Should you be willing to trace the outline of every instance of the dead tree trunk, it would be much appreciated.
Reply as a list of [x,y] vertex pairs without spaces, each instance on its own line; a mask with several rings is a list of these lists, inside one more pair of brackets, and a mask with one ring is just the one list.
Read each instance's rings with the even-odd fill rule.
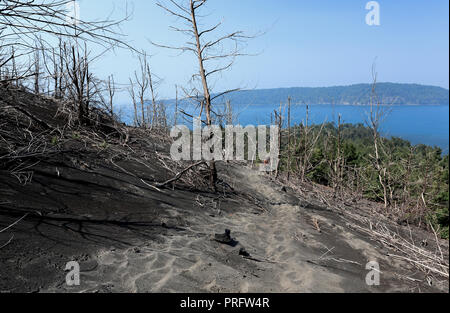
[[376,91],[376,75],[377,74],[373,73],[373,81],[371,94],[370,101],[370,105],[369,126],[371,130],[372,134],[372,138],[374,150],[374,154],[372,157],[374,166],[376,170],[379,182],[382,189],[383,195],[384,208],[387,209],[389,205],[388,194],[388,189],[386,185],[386,169],[383,165],[383,162],[380,153],[380,136],[379,129],[385,113],[377,96]]
[[176,97],[175,102],[174,119],[173,125],[176,126],[178,123],[178,87],[179,86],[175,85]]
[[111,74],[108,78],[107,85],[107,89],[109,98],[108,100],[109,108],[111,116],[115,115],[114,114],[114,98],[116,90],[115,85],[114,76],[112,75]]
[[287,154],[288,152],[287,171],[287,178],[288,182],[290,180],[291,170],[291,97],[288,97],[288,138],[287,142],[288,148]]
[[282,104],[280,104],[279,112],[278,113],[275,109],[274,113],[275,115],[275,120],[278,127],[280,131],[279,130],[278,137],[278,162],[276,168],[275,177],[278,178],[280,169],[281,151],[282,131],[283,121],[282,108]]
[[[202,45],[200,41],[200,36],[197,25],[196,15],[196,11],[194,1],[190,0],[190,10],[193,30],[196,42],[196,46],[199,68],[199,74],[201,78],[203,90],[204,100],[204,106],[206,117],[206,124],[208,127],[212,126],[211,107],[211,97],[205,70],[204,66],[204,62]],[[216,189],[217,173],[216,165],[214,160],[209,161],[210,179],[210,184],[213,189]]]
[[[220,27],[221,23],[206,29],[200,30],[199,26],[203,25],[202,21],[198,22],[198,18],[204,16],[196,13],[209,1],[205,0],[197,0],[181,1],[171,0],[164,4],[158,1],[157,5],[172,15],[175,16],[186,24],[182,27],[171,27],[175,30],[189,37],[184,46],[166,46],[155,44],[160,47],[179,50],[184,52],[189,51],[195,55],[198,63],[198,72],[193,75],[193,81],[199,82],[201,86],[198,90],[195,86],[191,91],[187,93],[188,98],[195,100],[197,99],[200,106],[200,118],[204,112],[206,119],[203,123],[208,127],[212,126],[213,120],[213,112],[212,107],[214,99],[221,97],[226,94],[240,89],[228,90],[212,97],[209,82],[211,75],[220,73],[230,68],[233,64],[236,57],[243,55],[240,51],[239,46],[243,40],[250,37],[243,35],[243,32],[239,31],[207,39]],[[212,159],[209,163],[209,177],[211,188],[216,189],[217,176],[216,160]],[[208,71],[207,67],[216,62],[215,69]],[[232,48],[228,49],[226,42],[232,43]],[[203,96],[199,99],[198,97],[199,93]]]
[[34,63],[34,90],[35,94],[39,94],[40,92],[40,52],[38,48],[35,52]]

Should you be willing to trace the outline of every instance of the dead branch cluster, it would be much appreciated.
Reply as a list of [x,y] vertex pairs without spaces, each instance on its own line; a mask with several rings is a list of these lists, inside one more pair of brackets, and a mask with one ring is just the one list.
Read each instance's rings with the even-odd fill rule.
[[[167,140],[169,121],[166,104],[158,98],[158,87],[162,80],[152,72],[146,51],[137,51],[125,42],[117,27],[130,16],[127,11],[124,18],[119,20],[87,21],[79,19],[71,10],[76,2],[68,0],[55,0],[17,1],[0,1],[0,85],[29,91],[35,94],[58,101],[57,118],[63,118],[66,123],[63,127],[76,128],[86,126],[95,126],[97,131],[105,131],[100,140],[114,133],[120,137],[121,144],[126,146],[130,138],[130,130],[119,123],[117,117],[119,112],[115,103],[116,94],[120,90],[113,75],[104,80],[97,78],[92,71],[92,62],[103,55],[92,56],[88,45],[99,45],[109,49],[116,47],[129,48],[137,57],[140,64],[129,80],[129,85],[123,88],[129,92],[134,109],[134,126],[142,129]],[[243,55],[242,48],[245,40],[251,38],[240,31],[224,34],[218,33],[221,22],[209,27],[204,27],[202,11],[206,6],[207,0],[191,0],[186,2],[171,0],[157,3],[165,11],[181,19],[184,25],[173,29],[186,35],[188,39],[182,46],[158,45],[165,48],[192,52],[198,65],[198,71],[192,75],[190,88],[177,87],[177,100],[179,88],[185,93],[184,100],[193,101],[199,110],[200,118],[206,117],[205,124],[210,126],[215,121],[225,120],[232,122],[231,103],[226,104],[225,113],[213,107],[213,102],[228,93],[239,89],[234,89],[212,96],[211,77],[231,68],[236,57]],[[165,166],[175,175],[164,186],[180,181],[194,181],[195,171],[190,169],[204,166],[204,164],[184,164],[182,169],[177,163]],[[211,187],[216,187],[217,177],[215,162],[208,162]],[[30,143],[26,151],[47,153],[47,146]],[[177,123],[179,111],[177,101],[173,122]],[[61,143],[62,135],[52,133],[54,129],[48,128],[49,136],[58,136]],[[161,164],[169,162],[159,157]],[[22,150],[15,149],[15,153],[21,154]],[[36,123],[35,114],[30,117]],[[110,118],[106,117],[104,113],[108,113]],[[78,132],[83,135],[83,129]],[[12,157],[10,150],[8,158]]]
[[113,115],[113,98],[117,87],[110,75],[107,81],[96,78],[90,69],[92,62],[103,55],[103,52],[96,56],[92,56],[87,44],[98,46],[107,50],[118,47],[134,51],[134,48],[124,41],[119,26],[130,17],[127,9],[124,17],[117,20],[110,19],[91,21],[83,20],[78,17],[79,10],[77,2],[72,0],[40,0],[26,1],[17,0],[13,1],[0,1],[0,84],[27,89],[37,94],[48,96],[63,101],[78,117],[72,121],[82,124],[86,124],[93,118],[90,114],[91,107],[99,107],[110,110]]
[[129,79],[129,86],[128,90],[133,104],[134,112],[134,117],[133,121],[135,126],[145,128],[152,131],[155,130],[166,132],[169,123],[166,111],[166,105],[164,101],[158,100],[157,88],[161,81],[151,70],[147,55],[144,51],[142,54],[138,56],[139,64],[139,70],[134,72],[134,77]]
[[[428,233],[424,232],[425,236],[433,239],[423,239],[410,227],[416,227],[407,225],[408,232],[403,228],[400,230],[394,222],[388,220],[384,214],[378,213],[374,207],[374,203],[362,200],[356,196],[353,197],[348,194],[336,194],[332,188],[308,183],[302,183],[297,176],[287,180],[286,175],[278,178],[284,185],[293,189],[299,194],[308,202],[314,203],[320,201],[317,205],[339,212],[348,227],[369,236],[373,240],[392,250],[387,256],[400,260],[405,261],[422,272],[428,277],[437,280],[448,279],[449,275],[448,248],[448,243],[441,239],[431,223],[428,225],[432,231],[432,236]],[[316,220],[313,220],[314,227],[319,231],[320,227]],[[336,197],[340,197],[337,202]]]
[[3,121],[0,131],[0,170],[6,170],[18,179],[20,183],[25,184],[31,182],[33,175],[32,168],[42,159],[53,154],[58,153],[59,150],[56,144],[52,144],[51,138],[57,138],[60,134],[56,128],[52,128],[42,127],[46,123],[42,121],[41,127],[35,126],[39,123],[32,118],[32,114],[28,112],[23,108],[16,110],[15,106],[3,106],[1,101],[0,105],[3,109],[0,113],[0,120]]
[[88,21],[80,19],[76,11],[76,3],[72,0],[22,0],[6,1],[0,1],[0,40],[4,48],[9,48],[14,46],[19,49],[24,53],[31,53],[36,49],[35,40],[47,42],[56,37],[75,38],[83,42],[90,42],[109,47],[112,45],[131,47],[121,39],[121,35],[118,26],[129,18],[129,12],[127,12],[123,18],[118,20],[108,20]]
[[[361,216],[347,212],[346,215],[351,217],[353,220],[357,220],[361,223],[348,222],[348,226],[368,235],[374,240],[393,250],[397,253],[389,253],[388,256],[405,261],[429,276],[435,276],[439,278],[449,279],[448,247],[444,247],[434,231],[435,244],[424,241],[418,242],[414,238],[410,227],[409,229],[410,233],[409,238],[397,231],[392,231],[385,223],[379,222],[374,223],[370,219],[361,217]],[[430,250],[433,245],[434,251]]]

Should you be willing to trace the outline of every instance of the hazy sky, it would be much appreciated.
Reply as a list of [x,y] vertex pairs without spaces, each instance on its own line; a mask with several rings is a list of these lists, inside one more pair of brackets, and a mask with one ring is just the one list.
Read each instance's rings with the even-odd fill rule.
[[[376,60],[379,81],[428,84],[449,88],[449,2],[445,0],[380,0],[381,26],[368,26],[365,22],[367,11],[365,7],[368,1],[351,0],[211,0],[207,9],[207,22],[223,20],[223,30],[245,30],[250,33],[265,32],[265,34],[249,42],[245,52],[258,55],[239,59],[231,70],[216,79],[214,86],[216,91],[241,86],[248,88],[345,85],[371,81],[371,64]],[[174,84],[185,85],[197,65],[195,58],[188,53],[182,54],[152,46],[148,40],[169,45],[177,45],[183,43],[183,37],[169,29],[169,25],[180,25],[181,21],[173,18],[156,6],[154,0],[80,0],[82,19],[103,18],[111,14],[116,18],[125,10],[126,4],[133,13],[132,20],[122,25],[122,31],[133,45],[153,55],[150,62],[156,75],[164,80],[158,90],[161,97],[174,97]],[[111,53],[95,64],[98,75],[104,77],[111,73],[121,82],[126,82],[137,66],[137,61],[128,51],[118,51]]]

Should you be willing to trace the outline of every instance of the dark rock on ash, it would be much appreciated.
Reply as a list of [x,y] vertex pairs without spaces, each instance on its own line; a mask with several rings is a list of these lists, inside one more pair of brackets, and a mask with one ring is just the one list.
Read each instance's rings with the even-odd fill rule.
[[245,248],[241,248],[239,251],[239,255],[245,257],[251,257],[251,255],[247,252]]
[[214,239],[215,241],[220,243],[223,244],[229,245],[233,247],[237,245],[238,242],[231,238],[231,232],[228,228],[227,230],[226,228],[225,233],[221,234],[215,234]]

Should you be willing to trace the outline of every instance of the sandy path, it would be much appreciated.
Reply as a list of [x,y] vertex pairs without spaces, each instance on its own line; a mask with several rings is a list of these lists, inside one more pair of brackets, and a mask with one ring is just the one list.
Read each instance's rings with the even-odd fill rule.
[[[75,291],[88,292],[271,292],[344,292],[393,291],[405,289],[405,283],[394,279],[394,274],[386,270],[380,287],[370,287],[365,284],[366,262],[375,259],[388,267],[386,259],[371,242],[346,231],[336,214],[325,211],[308,210],[300,205],[298,199],[281,191],[280,187],[270,182],[265,176],[254,170],[240,168],[233,176],[244,176],[242,188],[247,189],[257,198],[266,201],[265,212],[261,213],[242,205],[242,210],[234,214],[228,214],[226,204],[193,217],[188,208],[173,208],[168,211],[175,218],[179,216],[187,217],[188,225],[181,231],[174,232],[155,241],[143,242],[135,247],[124,250],[102,250],[92,259],[96,264],[93,270],[85,270],[81,275],[82,285]],[[232,237],[239,242],[234,248],[211,240],[214,233],[221,233],[226,229],[231,229]],[[246,259],[239,255],[239,251],[243,246],[251,255],[253,259]],[[318,219],[322,229],[320,234],[313,225],[312,218]],[[73,290],[60,285],[49,291]]]

